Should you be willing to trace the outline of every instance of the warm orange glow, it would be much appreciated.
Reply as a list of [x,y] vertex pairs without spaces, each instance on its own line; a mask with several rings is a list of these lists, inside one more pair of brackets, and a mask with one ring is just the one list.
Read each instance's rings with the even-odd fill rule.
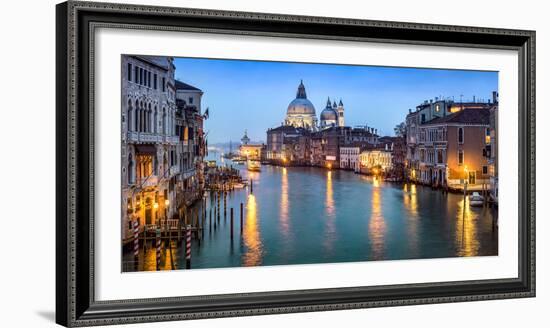
[[242,260],[244,266],[254,266],[261,265],[263,250],[263,246],[260,235],[257,213],[257,204],[254,194],[249,194],[246,206],[246,219],[245,228],[243,232],[243,239],[246,249],[246,253],[244,253]]
[[369,224],[369,236],[371,241],[372,253],[372,257],[375,259],[382,259],[384,256],[386,224],[382,213],[381,194],[381,190],[378,188],[372,188],[371,209],[371,216]]
[[169,199],[165,199],[165,206],[168,206],[170,203]]
[[327,174],[326,187],[326,195],[325,206],[327,210],[327,214],[330,216],[334,214],[334,202],[333,193],[332,176],[332,172],[328,170]]
[[478,214],[472,211],[469,204],[469,197],[466,197],[458,203],[458,208],[456,221],[456,243],[460,249],[459,256],[476,256],[478,253],[480,245],[477,234],[477,228],[474,222],[477,218]]
[[280,215],[280,220],[283,234],[287,235],[289,231],[289,226],[288,222],[289,218],[289,202],[288,187],[288,183],[287,168],[283,166],[282,170],[281,183],[281,192]]
[[330,169],[332,168],[332,164],[331,163],[327,163],[327,168]]
[[159,205],[159,204],[155,202],[153,205],[154,210],[155,209],[158,209]]

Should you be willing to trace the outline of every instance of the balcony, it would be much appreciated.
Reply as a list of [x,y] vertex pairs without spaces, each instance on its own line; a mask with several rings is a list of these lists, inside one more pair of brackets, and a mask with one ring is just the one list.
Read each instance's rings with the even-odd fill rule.
[[163,142],[162,135],[151,133],[145,132],[141,132],[129,131],[127,135],[127,138],[128,142],[133,143],[159,143]]
[[176,135],[171,136],[167,135],[165,136],[164,137],[164,142],[174,145],[175,145],[179,143],[179,137]]
[[136,185],[140,186],[142,188],[153,187],[158,185],[158,182],[159,180],[157,176],[150,176],[148,177],[138,178],[136,182]]

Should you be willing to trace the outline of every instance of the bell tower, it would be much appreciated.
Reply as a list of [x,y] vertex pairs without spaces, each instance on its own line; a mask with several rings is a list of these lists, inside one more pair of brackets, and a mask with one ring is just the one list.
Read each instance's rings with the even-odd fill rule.
[[341,98],[337,107],[338,121],[338,126],[342,127],[345,126],[344,115],[344,107]]

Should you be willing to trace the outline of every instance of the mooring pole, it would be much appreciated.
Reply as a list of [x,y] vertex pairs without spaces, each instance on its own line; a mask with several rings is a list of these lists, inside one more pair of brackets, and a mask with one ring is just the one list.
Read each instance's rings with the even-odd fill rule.
[[135,267],[135,271],[139,271],[139,223],[137,219],[133,221],[134,235],[134,251]]
[[157,227],[156,232],[156,270],[158,271],[160,270],[161,252],[161,231],[159,227]]
[[241,201],[240,206],[240,232],[242,236],[243,230],[243,204]]
[[233,207],[231,207],[230,210],[230,235],[232,241],[233,239],[233,226],[234,218],[233,211]]
[[188,225],[186,231],[186,269],[190,269],[191,267],[191,227],[192,226]]

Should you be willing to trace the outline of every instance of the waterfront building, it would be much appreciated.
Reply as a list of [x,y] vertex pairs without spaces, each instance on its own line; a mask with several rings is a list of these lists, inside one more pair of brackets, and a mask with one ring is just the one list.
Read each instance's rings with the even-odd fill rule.
[[393,178],[400,180],[404,178],[405,171],[406,149],[405,136],[385,136],[379,138],[376,146],[387,151],[391,152],[391,160],[392,166],[388,174]]
[[244,135],[241,139],[241,144],[239,150],[240,157],[241,156],[249,159],[258,160],[263,160],[263,158],[262,154],[264,153],[265,145],[263,144],[254,144],[250,143],[250,139],[247,135],[246,129]]
[[132,220],[139,220],[140,229],[146,225],[155,224],[161,219],[169,215],[174,210],[169,207],[175,198],[174,187],[172,182],[177,170],[170,170],[175,163],[173,159],[178,139],[175,133],[175,97],[174,74],[175,68],[172,57],[136,56],[122,56],[122,63],[122,139],[122,208],[127,210],[122,211],[122,232],[124,241],[132,234]]
[[340,169],[351,170],[355,172],[359,172],[360,168],[360,163],[359,156],[362,150],[362,144],[354,144],[356,145],[349,144],[351,145],[340,146]]
[[489,121],[490,127],[490,133],[488,145],[489,169],[490,183],[490,197],[493,202],[498,203],[498,93],[493,91],[493,102],[495,105],[490,110],[490,117]]
[[302,80],[301,81],[296,94],[296,98],[290,102],[287,108],[286,119],[285,117],[284,125],[292,126],[298,128],[302,128],[308,130],[313,131],[317,129],[317,120],[315,108],[313,104],[307,98],[305,87]]
[[[267,160],[275,164],[290,164],[289,161],[294,158],[301,161],[306,161],[309,156],[309,146],[305,145],[307,142],[309,134],[308,130],[304,128],[287,125],[283,125],[276,128],[268,129],[267,133],[266,156],[266,160]],[[296,145],[296,141],[305,144],[294,152],[292,148]]]
[[489,125],[490,109],[466,108],[444,117],[436,118],[420,126],[418,136],[419,170],[418,182],[438,186],[447,186],[452,189],[459,190],[463,189],[464,184],[467,180],[469,190],[481,190],[489,181],[489,164],[487,156],[487,147],[490,142],[490,132]]
[[376,174],[386,174],[390,172],[392,168],[392,154],[390,149],[384,148],[377,148],[373,149],[368,149],[362,150],[359,156],[359,169],[361,173],[378,175]]
[[204,177],[204,166],[203,159],[206,153],[206,142],[203,130],[203,124],[204,118],[201,112],[201,103],[203,92],[199,89],[176,79],[175,83],[176,89],[176,128],[179,139],[179,143],[176,149],[175,158],[178,164],[178,175],[176,180],[178,196],[173,206],[181,212],[185,208],[201,197],[205,182]]
[[[420,143],[421,145],[420,136],[421,126],[428,123],[457,113],[466,109],[489,110],[494,104],[495,99],[487,101],[479,98],[468,102],[455,102],[451,99],[441,99],[436,97],[435,100],[425,100],[422,104],[418,105],[414,111],[410,109],[405,121],[406,127],[406,141],[405,170],[406,176],[409,180],[424,183],[428,183],[432,180],[430,172],[426,173],[426,169],[421,169],[422,156],[433,156],[432,154],[426,155],[426,150],[421,150]],[[439,185],[443,179],[441,175]]]

